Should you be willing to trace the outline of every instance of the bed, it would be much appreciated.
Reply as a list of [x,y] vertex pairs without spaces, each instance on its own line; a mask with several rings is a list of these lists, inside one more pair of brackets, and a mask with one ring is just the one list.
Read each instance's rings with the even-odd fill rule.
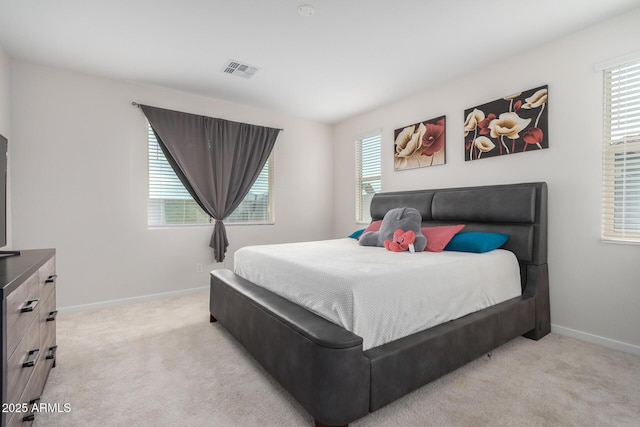
[[232,334],[248,351],[314,418],[316,426],[344,426],[376,410],[431,381],[489,352],[495,348],[521,335],[537,340],[549,333],[550,325],[547,254],[547,185],[542,182],[474,187],[418,190],[375,194],[371,204],[372,221],[381,220],[386,212],[397,207],[414,207],[421,213],[424,227],[444,225],[465,224],[464,230],[509,234],[509,238],[502,248],[514,254],[518,265],[521,294],[483,309],[385,343],[365,348],[362,337],[307,309],[226,269],[211,272],[210,321],[216,321]]

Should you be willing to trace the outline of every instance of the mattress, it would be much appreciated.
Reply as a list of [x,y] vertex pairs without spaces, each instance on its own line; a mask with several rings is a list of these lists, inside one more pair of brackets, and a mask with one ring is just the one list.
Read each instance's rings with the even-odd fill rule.
[[363,349],[367,350],[521,295],[519,266],[514,253],[500,249],[481,254],[446,251],[437,253],[429,252],[391,252],[379,247],[360,246],[355,239],[346,238],[333,240],[252,246],[241,248],[234,254],[234,269],[236,274],[285,298],[350,331],[363,338]]

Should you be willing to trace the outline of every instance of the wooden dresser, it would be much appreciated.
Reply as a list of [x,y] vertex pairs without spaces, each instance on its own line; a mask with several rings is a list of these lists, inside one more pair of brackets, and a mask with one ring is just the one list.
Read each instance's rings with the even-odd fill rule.
[[2,297],[1,316],[2,325],[0,329],[2,349],[2,411],[1,426],[29,426],[39,411],[31,411],[40,401],[40,397],[50,370],[55,365],[56,349],[56,291],[55,250],[51,249],[21,251],[20,255],[0,258],[0,287]]

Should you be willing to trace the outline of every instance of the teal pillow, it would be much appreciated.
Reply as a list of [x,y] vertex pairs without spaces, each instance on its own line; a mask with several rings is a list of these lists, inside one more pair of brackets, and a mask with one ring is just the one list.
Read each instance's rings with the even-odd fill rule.
[[500,247],[508,241],[510,235],[506,234],[481,232],[462,232],[455,235],[443,250],[465,252],[482,253],[491,251]]
[[365,229],[361,229],[354,232],[350,235],[347,237],[355,239],[359,239],[362,234],[364,233]]

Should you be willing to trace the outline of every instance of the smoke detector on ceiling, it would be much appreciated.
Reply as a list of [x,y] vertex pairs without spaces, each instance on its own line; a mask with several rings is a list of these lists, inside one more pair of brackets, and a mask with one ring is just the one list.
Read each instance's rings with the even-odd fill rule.
[[250,65],[231,59],[228,63],[223,71],[225,73],[240,77],[247,79],[252,78],[260,68]]

